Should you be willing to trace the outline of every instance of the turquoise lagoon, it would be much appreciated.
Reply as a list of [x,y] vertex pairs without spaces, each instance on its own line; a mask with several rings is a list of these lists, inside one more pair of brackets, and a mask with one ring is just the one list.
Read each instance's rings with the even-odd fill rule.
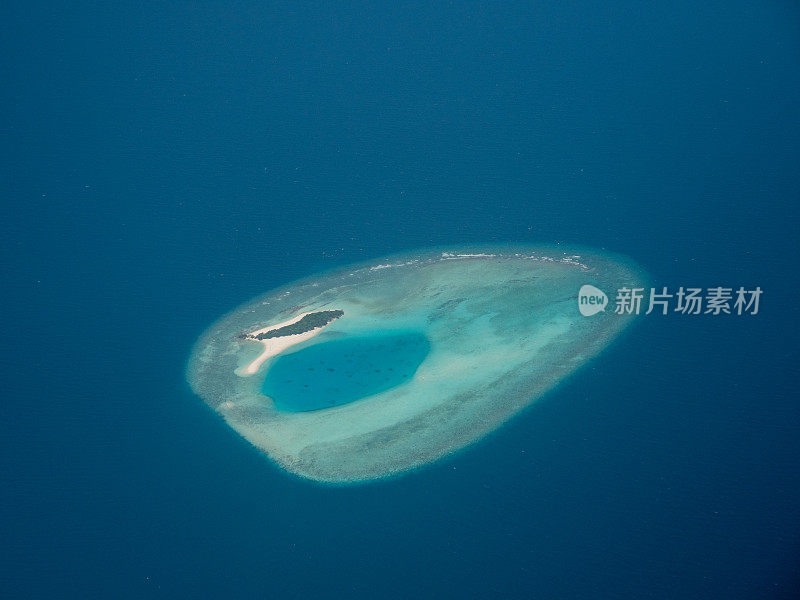
[[430,344],[423,333],[412,331],[388,331],[344,338],[315,344],[294,352],[278,356],[267,372],[262,388],[264,395],[272,398],[276,408],[283,411],[300,412],[324,409],[345,404],[389,390],[411,380],[430,350]]

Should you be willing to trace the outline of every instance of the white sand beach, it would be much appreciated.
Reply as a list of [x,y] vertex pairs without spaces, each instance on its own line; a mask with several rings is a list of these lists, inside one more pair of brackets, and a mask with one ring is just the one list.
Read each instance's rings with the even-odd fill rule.
[[[237,373],[242,376],[249,376],[257,373],[260,368],[266,360],[284,351],[294,345],[307,340],[317,335],[326,327],[322,326],[303,333],[259,340],[254,339],[251,341],[257,341],[263,344],[264,348],[263,352],[253,361]],[[305,312],[293,318],[278,324],[257,330],[248,335],[254,337],[262,333],[266,333],[296,323],[312,312]]]

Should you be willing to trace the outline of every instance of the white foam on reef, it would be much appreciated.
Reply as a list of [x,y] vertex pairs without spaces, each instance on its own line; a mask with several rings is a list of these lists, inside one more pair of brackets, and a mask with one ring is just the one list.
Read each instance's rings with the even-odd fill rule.
[[[193,389],[239,433],[287,471],[318,481],[343,483],[363,481],[397,474],[433,461],[479,440],[536,400],[605,347],[634,317],[607,311],[586,319],[578,312],[577,293],[582,284],[591,284],[610,293],[621,287],[644,287],[645,274],[626,258],[584,250],[565,252],[560,248],[521,246],[488,248],[481,246],[424,251],[350,266],[291,284],[243,305],[211,326],[195,344],[186,374]],[[311,311],[343,309],[344,315],[286,352],[342,336],[392,329],[415,329],[429,338],[431,350],[410,382],[349,404],[308,412],[282,412],[260,391],[270,363],[246,379],[235,374],[253,361],[253,342],[238,338],[241,331],[268,330]]]

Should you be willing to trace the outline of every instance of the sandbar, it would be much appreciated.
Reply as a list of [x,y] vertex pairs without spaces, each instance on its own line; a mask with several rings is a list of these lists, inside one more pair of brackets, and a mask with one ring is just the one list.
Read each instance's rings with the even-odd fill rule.
[[285,351],[295,345],[310,339],[317,335],[324,329],[325,325],[310,330],[306,332],[278,337],[262,339],[256,339],[257,335],[282,328],[298,322],[308,315],[312,315],[314,311],[307,311],[283,322],[256,330],[246,335],[245,339],[261,343],[264,347],[263,352],[254,360],[244,367],[236,370],[236,374],[242,376],[250,376],[256,374],[262,365],[269,359]]

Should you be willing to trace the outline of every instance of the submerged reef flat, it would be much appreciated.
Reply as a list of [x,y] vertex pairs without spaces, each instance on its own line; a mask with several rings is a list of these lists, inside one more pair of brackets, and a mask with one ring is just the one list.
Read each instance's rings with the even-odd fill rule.
[[316,481],[346,483],[392,476],[439,459],[484,437],[544,394],[607,346],[635,317],[606,310],[585,318],[578,309],[578,290],[588,284],[612,294],[621,287],[643,287],[646,275],[627,258],[592,251],[536,246],[448,248],[392,256],[331,271],[284,286],[239,307],[210,327],[195,343],[186,374],[191,386],[231,427],[285,470]]

